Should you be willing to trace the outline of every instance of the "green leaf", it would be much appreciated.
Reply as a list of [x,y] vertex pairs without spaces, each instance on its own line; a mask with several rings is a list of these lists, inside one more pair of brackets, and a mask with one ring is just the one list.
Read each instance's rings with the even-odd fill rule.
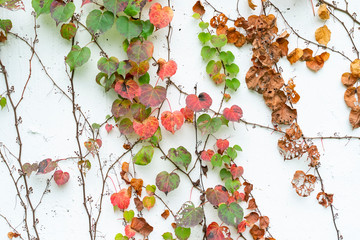
[[151,194],[155,193],[156,189],[156,186],[154,185],[147,185],[146,187],[146,191],[149,195],[153,195]]
[[144,121],[144,120],[150,116],[151,112],[151,108],[147,108],[142,104],[141,104],[136,103],[131,105],[131,112],[134,119],[140,122]]
[[104,0],[103,3],[105,8],[110,11],[113,12],[115,16],[119,13],[124,11],[126,8],[128,4],[128,0]]
[[140,150],[133,158],[134,163],[138,165],[147,165],[151,162],[154,152],[154,148],[151,146],[143,146]]
[[164,171],[163,171],[159,173],[156,178],[156,185],[159,190],[163,192],[167,195],[169,192],[174,190],[178,187],[180,182],[180,178],[178,174],[174,173],[173,172],[169,174],[168,172]]
[[122,44],[123,50],[126,52],[129,46],[129,44],[130,44],[128,39],[125,39]]
[[150,82],[150,76],[148,72],[145,73],[145,74],[138,79],[140,85],[147,84],[151,83]]
[[210,76],[211,77],[219,73],[221,69],[222,66],[221,61],[214,62],[216,61],[212,60],[210,61],[209,61],[206,67],[206,71]]
[[157,147],[159,142],[162,140],[162,136],[161,129],[159,126],[158,128],[154,134],[154,135],[149,138],[149,142],[153,145],[151,146]]
[[210,59],[215,55],[216,51],[216,49],[214,48],[212,48],[208,46],[204,46],[201,51],[201,55],[204,60],[206,61]]
[[61,36],[65,39],[69,40],[73,38],[75,35],[77,31],[77,29],[74,23],[69,23],[67,24],[63,24],[61,27],[61,31],[60,29]]
[[203,30],[209,27],[209,23],[207,22],[203,22],[202,20],[199,24],[199,27]]
[[175,232],[176,237],[180,240],[186,240],[190,237],[191,231],[191,229],[189,228],[180,227],[176,227]]
[[116,70],[118,74],[119,74],[123,76],[125,79],[125,77],[129,70],[124,67],[128,64],[124,61],[121,61],[118,66],[117,70]]
[[175,217],[176,226],[185,228],[194,227],[200,223],[203,220],[204,216],[204,210],[200,207],[195,207],[193,202],[189,201],[183,204],[180,209],[177,213]]
[[99,129],[100,128],[100,124],[96,123],[93,123],[92,126],[93,129]]
[[154,25],[148,20],[146,21],[141,21],[142,25],[142,31],[140,36],[141,36],[146,40],[151,34],[152,36],[152,34],[154,30]]
[[86,25],[89,30],[92,34],[98,33],[100,34],[105,32],[110,29],[113,26],[114,22],[114,16],[112,12],[108,11],[103,12],[97,9],[92,11],[88,14],[88,15],[86,19]]
[[242,148],[238,145],[234,145],[233,148],[237,151],[242,151]]
[[6,99],[5,97],[1,97],[0,100],[0,104],[2,110],[6,105],[7,100]]
[[209,134],[214,133],[219,130],[222,124],[222,122],[220,118],[218,117],[212,118],[207,114],[203,114],[197,119],[197,123],[198,127],[202,134]]
[[218,153],[216,154],[214,154],[211,159],[211,163],[213,166],[214,167],[221,167],[222,165],[222,158],[220,154]]
[[239,223],[243,220],[244,213],[243,210],[240,205],[234,202],[233,202],[228,205],[226,204],[220,204],[220,205],[218,209],[218,215],[221,220],[225,223],[232,226],[237,227]]
[[225,163],[230,164],[231,162],[231,160],[229,156],[227,155],[223,155],[222,157],[222,161]]
[[131,221],[133,218],[135,214],[133,210],[128,210],[130,211],[124,211],[123,215],[125,220],[128,222],[132,222]]
[[196,19],[200,19],[200,17],[201,17],[199,13],[195,13],[191,16]]
[[238,190],[241,186],[241,184],[239,180],[237,180],[227,179],[225,182],[225,186],[228,190],[229,191],[232,193],[233,193]]
[[81,48],[80,46],[76,45],[74,45],[69,53],[66,58],[66,62],[69,66],[71,71],[75,70],[73,69],[81,66],[84,64],[89,60],[91,53],[90,49],[87,47]]
[[143,206],[149,210],[155,205],[155,202],[156,200],[154,196],[145,196],[143,199]]
[[234,54],[233,56],[232,52],[228,51],[227,52],[223,51],[221,52],[220,53],[220,58],[224,63],[225,64],[231,64],[235,59]]
[[113,74],[109,77],[111,78],[106,79],[105,84],[105,86],[104,87],[106,92],[110,90],[112,85],[115,81],[116,77],[115,74]]
[[200,34],[199,32],[198,39],[204,44],[210,40],[211,38],[211,34],[209,33],[201,32]]
[[234,63],[226,65],[225,66],[226,70],[230,73],[236,75],[239,73],[239,69],[238,65],[237,65]]
[[124,236],[120,233],[118,233],[117,235],[116,233],[115,240],[128,240],[128,237],[126,236]]
[[133,17],[137,15],[141,11],[142,7],[146,4],[147,0],[129,0],[129,3],[124,11],[124,13],[128,15]]
[[240,81],[238,79],[234,78],[233,79],[229,80],[231,79],[226,79],[226,82],[225,83],[227,87],[235,91],[240,87]]
[[109,76],[116,72],[119,66],[119,61],[115,56],[114,58],[113,56],[109,58],[103,57],[98,60],[97,65],[98,69],[102,72],[107,74]]
[[185,147],[181,146],[176,149],[174,148],[169,149],[168,153],[168,157],[178,166],[183,166],[187,171],[188,166],[191,162],[191,153],[187,151],[187,150]]
[[53,0],[32,0],[32,6],[34,9],[36,13],[37,17],[41,15],[41,14],[45,14],[50,13],[50,7]]
[[167,232],[162,235],[162,236],[164,240],[175,240],[173,237],[172,233],[168,232]]
[[224,168],[220,170],[220,177],[222,181],[227,179],[231,179],[232,177],[231,172],[225,168]]
[[237,152],[233,149],[235,148],[230,147],[229,148],[228,147],[226,151],[228,155],[232,160],[236,160],[235,159],[237,156]]
[[53,1],[50,7],[51,16],[55,21],[57,26],[60,22],[65,22],[69,20],[73,15],[75,10],[75,6],[73,2],[69,2],[66,4],[61,1],[62,2],[54,1]]
[[6,34],[10,31],[12,27],[12,23],[11,20],[7,19],[3,20],[0,19],[0,28],[4,30]]
[[227,41],[227,38],[225,34],[222,34],[218,35],[212,35],[210,40],[213,46],[217,48],[220,48],[226,45]]
[[130,20],[128,17],[124,16],[120,16],[116,21],[116,25],[118,32],[126,38],[129,39],[133,39],[131,38],[137,37],[141,34],[143,26],[140,20]]

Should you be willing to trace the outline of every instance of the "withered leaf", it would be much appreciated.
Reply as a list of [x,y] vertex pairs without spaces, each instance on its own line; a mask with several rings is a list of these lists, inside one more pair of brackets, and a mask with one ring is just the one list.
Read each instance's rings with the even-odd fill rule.
[[246,209],[253,210],[257,209],[257,205],[255,199],[253,198],[249,200],[248,204],[248,208]]
[[281,124],[288,125],[292,123],[297,116],[297,110],[292,108],[285,104],[283,104],[282,107],[272,113],[272,122],[279,124]]
[[333,194],[328,194],[324,192],[319,192],[316,197],[320,205],[324,206],[326,208],[333,203]]
[[318,14],[320,19],[325,20],[329,19],[330,17],[330,13],[328,9],[327,10],[327,5],[323,3],[323,5],[322,3],[318,9]]
[[319,164],[320,154],[318,150],[316,145],[314,145],[310,146],[307,150],[308,154],[308,160],[310,160],[310,162],[309,166],[314,167],[318,165]]
[[137,196],[135,199],[134,197],[134,201],[137,211],[141,212],[143,209],[144,208],[143,203]]
[[299,196],[305,197],[309,196],[312,191],[314,190],[316,178],[315,176],[310,174],[306,175],[303,171],[299,170],[295,172],[292,182],[292,184],[296,191]]
[[309,49],[310,48],[307,48],[303,49],[303,56],[299,59],[302,61],[308,61],[312,59],[313,50]]
[[360,109],[355,109],[357,110],[352,109],[350,112],[349,119],[349,121],[354,129],[360,127]]
[[360,59],[355,59],[351,64],[350,66],[351,72],[354,76],[354,77],[358,77],[359,79],[360,75]]
[[296,158],[300,158],[306,151],[306,147],[304,141],[298,140],[293,140],[289,138],[285,137],[282,138],[278,140],[278,145],[280,154],[284,157],[284,160],[290,160]]
[[256,10],[254,9],[258,6],[256,5],[251,1],[253,0],[248,0],[248,5],[252,10]]
[[260,224],[259,227],[262,229],[266,229],[269,225],[269,218],[266,216],[261,216],[260,218],[260,222],[259,220]]
[[347,105],[349,107],[354,110],[359,110],[360,108],[359,104],[360,98],[360,86],[356,88],[354,87],[350,87],[345,91],[344,98],[345,102]]
[[254,225],[250,230],[250,234],[251,234],[254,240],[256,240],[263,239],[263,238],[265,234],[265,230],[260,228],[256,225]]
[[132,220],[130,227],[135,231],[141,234],[145,237],[146,237],[153,231],[153,227],[147,223],[145,219],[144,218],[140,218],[134,217]]
[[352,74],[348,72],[346,72],[342,74],[341,81],[344,86],[349,87],[353,86],[357,81],[359,79]]
[[315,32],[315,38],[318,43],[326,46],[330,40],[331,36],[331,32],[325,24],[323,27],[318,28]]
[[225,36],[228,32],[228,26],[223,24],[219,24],[216,30],[216,34],[218,35],[225,34]]
[[201,15],[203,15],[205,13],[205,9],[201,2],[199,1],[197,1],[193,7],[192,9],[194,10],[192,11]]
[[287,57],[288,61],[292,64],[298,61],[303,55],[303,50],[299,48],[295,48]]
[[268,90],[263,92],[263,97],[267,106],[273,111],[275,111],[282,107],[285,103],[287,99],[287,98],[284,92],[280,90],[274,90],[270,89]]
[[141,196],[143,183],[143,180],[141,179],[132,178],[130,182],[130,184],[134,189],[136,191],[137,195]]
[[170,213],[169,214],[169,210],[165,209],[167,210],[163,210],[165,211],[160,215],[166,220],[167,219]]
[[259,214],[255,212],[252,212],[250,213],[246,216],[244,217],[250,225],[251,228],[259,219]]
[[285,89],[287,94],[290,98],[291,103],[295,104],[299,101],[300,97],[300,96],[294,89],[296,85],[294,84],[293,79],[290,79],[288,82],[288,84]]

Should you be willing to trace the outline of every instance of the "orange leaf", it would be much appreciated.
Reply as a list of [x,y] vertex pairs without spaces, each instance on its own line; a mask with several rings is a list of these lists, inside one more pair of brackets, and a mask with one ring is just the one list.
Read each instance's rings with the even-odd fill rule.
[[330,13],[328,9],[327,10],[327,5],[325,4],[321,4],[319,8],[318,9],[318,14],[320,19],[325,20],[329,19],[330,17]]
[[153,231],[153,227],[147,223],[145,219],[144,218],[140,218],[134,217],[132,220],[131,225],[131,229],[132,229],[137,232],[141,234],[145,237],[146,237]]
[[158,61],[159,67],[157,73],[159,77],[163,80],[165,79],[163,78],[167,78],[172,76],[176,73],[177,69],[177,65],[175,61],[171,60],[167,62],[163,59],[161,57]]
[[331,36],[331,32],[325,24],[323,27],[318,28],[315,32],[315,37],[316,41],[320,44],[322,44],[326,46],[330,40]]
[[150,22],[158,29],[166,27],[172,20],[174,14],[171,8],[167,6],[163,7],[162,7],[160,3],[155,3],[150,7],[149,18]]
[[353,86],[357,81],[359,79],[352,74],[348,72],[344,73],[343,73],[341,78],[341,82],[347,87],[350,87]]
[[156,117],[152,116],[150,116],[142,122],[138,122],[137,120],[134,120],[133,124],[134,132],[140,136],[142,140],[149,138],[154,135],[154,134],[159,126],[159,123]]
[[253,5],[252,0],[248,0],[248,4],[251,9],[254,10],[256,10],[254,9],[258,6],[254,4]]
[[199,1],[197,1],[193,7],[192,9],[194,10],[192,11],[201,15],[203,15],[205,13],[205,9],[201,2]]
[[295,48],[287,57],[288,61],[292,64],[298,61],[303,55],[303,50],[299,48]]
[[138,195],[141,197],[143,182],[143,180],[141,179],[132,178],[130,182],[130,185],[133,187],[137,194]]
[[174,111],[173,113],[169,111],[164,111],[161,115],[161,122],[165,129],[169,131],[173,134],[178,130],[180,129],[184,122],[184,115],[179,111]]
[[163,210],[165,211],[160,215],[166,220],[167,219],[170,213],[169,210],[165,209],[167,210]]
[[123,188],[117,193],[113,193],[110,198],[111,202],[113,206],[117,206],[118,208],[122,210],[127,209],[130,203],[131,191],[130,189],[130,191],[127,189]]
[[360,59],[355,59],[351,64],[350,66],[351,72],[354,76],[355,77],[360,77]]

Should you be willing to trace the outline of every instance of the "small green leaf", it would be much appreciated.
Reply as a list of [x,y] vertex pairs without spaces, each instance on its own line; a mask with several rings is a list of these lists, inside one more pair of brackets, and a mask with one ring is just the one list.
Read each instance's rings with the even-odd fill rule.
[[220,48],[226,45],[227,41],[227,38],[225,34],[222,34],[218,35],[212,35],[210,40],[213,46],[219,48]]
[[151,83],[150,82],[150,76],[148,72],[145,73],[145,74],[138,79],[140,85],[147,84]]
[[147,185],[146,187],[146,191],[149,195],[153,195],[151,194],[155,193],[156,189],[156,186],[154,185]]
[[234,145],[233,148],[237,151],[242,151],[242,148],[238,145]]
[[222,161],[225,163],[230,164],[231,162],[231,160],[229,156],[225,155],[222,156]]
[[222,122],[220,118],[218,117],[211,118],[208,114],[203,114],[197,119],[197,123],[198,127],[202,134],[209,134],[214,133],[219,130],[222,124]]
[[154,196],[145,196],[143,199],[143,206],[149,210],[155,205],[156,200]]
[[201,55],[204,60],[206,61],[210,59],[215,55],[216,51],[216,49],[214,48],[212,48],[208,46],[204,46],[201,51]]
[[231,179],[232,177],[231,172],[228,170],[224,168],[220,170],[220,177],[222,181],[227,179]]
[[164,171],[163,171],[159,173],[156,178],[156,185],[159,190],[163,192],[167,195],[169,192],[174,190],[178,187],[180,182],[180,178],[178,174],[174,173],[173,172],[169,174],[168,172]]
[[237,156],[237,152],[233,149],[235,148],[230,147],[229,148],[228,147],[226,151],[228,155],[232,160],[236,160],[235,159]]
[[230,64],[235,60],[235,56],[231,53],[233,52],[227,51],[228,52],[223,51],[221,52],[220,53],[220,58],[224,63],[225,64]]
[[60,31],[61,35],[63,38],[68,40],[72,39],[75,35],[77,31],[77,29],[74,23],[70,23],[66,24],[63,24],[61,27]]
[[119,64],[117,69],[117,73],[121,75],[125,78],[126,74],[128,73],[128,69],[127,69],[124,67],[128,64],[124,61],[121,61]]
[[233,202],[228,205],[229,204],[220,204],[220,205],[218,209],[218,215],[221,220],[225,223],[232,226],[237,227],[239,223],[243,220],[244,213],[243,210],[240,205],[234,202]]
[[[143,3],[144,1],[145,0],[129,0],[129,2],[125,10],[124,9],[124,13],[128,15],[133,17],[137,15],[145,4]],[[146,4],[146,0],[145,1]]]
[[206,67],[206,71],[209,75],[210,77],[214,76],[220,72],[222,66],[221,61],[214,62],[216,61],[212,60],[210,61],[209,61]]
[[154,135],[149,138],[149,142],[153,145],[151,146],[157,147],[159,142],[162,140],[162,136],[161,129],[159,126],[158,128],[154,134]]
[[191,231],[191,229],[189,228],[180,227],[176,227],[175,232],[176,237],[180,240],[186,240],[190,237]]
[[116,21],[116,25],[118,32],[126,38],[129,39],[133,39],[131,38],[137,37],[141,34],[143,26],[140,20],[130,20],[128,17],[124,16],[120,16]]
[[1,109],[3,109],[6,105],[7,100],[6,99],[5,97],[1,97],[0,102]]
[[207,22],[203,22],[202,20],[199,24],[199,27],[203,30],[209,27],[209,23]]
[[235,91],[240,87],[240,81],[238,79],[234,78],[233,79],[229,80],[231,79],[226,79],[226,82],[225,83],[227,87]]
[[6,34],[10,31],[12,27],[12,23],[11,20],[7,19],[3,20],[0,19],[0,28],[5,31]]
[[123,215],[125,220],[128,222],[132,222],[131,221],[133,218],[135,214],[133,210],[128,210],[130,211],[124,211]]
[[187,171],[188,166],[191,162],[191,153],[187,151],[187,150],[185,147],[181,146],[176,149],[174,148],[169,149],[168,153],[168,157],[178,166],[183,166]]
[[154,30],[154,25],[148,20],[146,21],[141,21],[142,25],[142,31],[140,36],[141,36],[146,40],[151,34],[152,36],[152,34]]
[[210,40],[211,38],[211,34],[209,33],[201,32],[200,34],[199,32],[198,39],[204,44]]
[[154,152],[154,148],[151,146],[143,146],[140,150],[133,158],[134,163],[138,165],[147,165],[151,162]]
[[232,193],[233,193],[238,190],[241,186],[241,184],[239,180],[237,180],[227,179],[225,182],[225,186],[228,190],[229,191]]
[[98,33],[100,34],[105,32],[110,29],[113,26],[114,22],[114,16],[112,12],[108,11],[103,12],[97,9],[95,9],[89,13],[86,19],[86,25],[89,30],[92,34]]
[[112,74],[118,70],[119,64],[119,60],[115,57],[105,58],[107,57],[103,57],[99,59],[97,63],[97,66],[100,71],[107,74],[109,76],[113,75]]
[[90,49],[87,47],[81,48],[80,46],[76,45],[74,45],[69,53],[66,58],[66,62],[69,66],[71,71],[75,70],[73,69],[81,66],[84,64],[89,60],[91,53]]
[[118,233],[117,235],[116,233],[115,240],[128,240],[128,237],[126,236],[124,236],[120,233]]
[[105,8],[110,11],[113,12],[115,16],[119,13],[124,11],[126,8],[128,4],[128,0],[104,0],[103,3]]
[[218,153],[216,154],[214,154],[211,159],[211,163],[213,166],[214,167],[221,167],[222,165],[222,158],[220,154]]
[[173,237],[172,233],[168,232],[167,232],[162,235],[162,236],[164,240],[175,240]]
[[36,13],[37,17],[41,15],[41,14],[45,14],[50,13],[50,7],[53,0],[32,0],[32,6],[34,9]]
[[195,13],[191,16],[196,19],[200,19],[200,17],[201,17],[199,13]]
[[65,22],[69,20],[73,15],[75,10],[75,6],[73,2],[69,2],[66,4],[61,1],[52,1],[50,8],[51,16],[55,21],[57,26],[60,22]]
[[93,123],[92,126],[93,129],[99,129],[100,128],[100,124],[96,123]]
[[230,73],[236,75],[239,73],[239,69],[238,65],[237,65],[234,63],[226,65],[225,66],[226,70]]

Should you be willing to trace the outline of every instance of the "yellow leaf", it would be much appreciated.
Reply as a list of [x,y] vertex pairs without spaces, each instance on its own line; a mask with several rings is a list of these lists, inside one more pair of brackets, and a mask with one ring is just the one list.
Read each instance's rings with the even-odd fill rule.
[[330,13],[328,9],[327,10],[327,5],[325,4],[321,4],[319,8],[318,9],[318,14],[320,19],[325,20],[329,19],[330,17]]
[[295,48],[292,52],[288,54],[287,58],[290,63],[292,64],[298,61],[303,55],[303,50],[299,48]]
[[316,41],[320,44],[322,44],[326,46],[330,40],[331,36],[331,32],[325,24],[324,26],[319,28],[315,31],[315,35]]
[[351,72],[353,76],[358,78],[359,76],[360,78],[360,59],[355,59],[351,64],[350,66]]

